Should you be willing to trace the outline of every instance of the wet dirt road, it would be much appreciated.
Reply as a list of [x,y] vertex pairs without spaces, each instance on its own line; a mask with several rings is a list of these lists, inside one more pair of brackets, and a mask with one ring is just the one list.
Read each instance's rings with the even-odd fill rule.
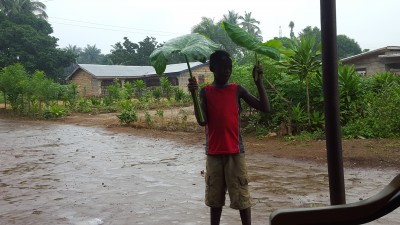
[[[209,219],[208,208],[203,204],[204,184],[200,171],[204,169],[204,157],[202,144],[195,146],[183,146],[178,143],[164,139],[136,137],[126,133],[114,133],[101,128],[86,127],[42,122],[20,122],[0,119],[0,224],[43,225],[67,224],[84,225],[113,224],[117,225],[140,224],[150,225],[155,224],[208,224]],[[309,207],[329,204],[328,180],[326,166],[322,166],[272,157],[260,154],[247,154],[251,192],[254,204],[252,210],[253,224],[269,224],[268,219],[271,212],[279,208]],[[381,190],[399,171],[388,170],[345,169],[347,203],[351,203],[371,196]],[[237,211],[224,207],[221,224],[230,225],[241,224]],[[396,225],[400,220],[400,209],[370,224]]]

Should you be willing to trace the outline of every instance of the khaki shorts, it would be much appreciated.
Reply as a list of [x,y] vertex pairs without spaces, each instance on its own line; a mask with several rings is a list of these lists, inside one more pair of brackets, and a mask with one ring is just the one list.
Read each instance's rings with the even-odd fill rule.
[[231,201],[230,208],[241,210],[251,207],[251,201],[248,186],[247,168],[246,166],[244,153],[238,153],[240,154],[228,155],[207,155],[206,164],[206,174],[205,179],[206,183],[205,200],[205,204],[210,207],[221,207],[225,205],[225,196],[227,190]]

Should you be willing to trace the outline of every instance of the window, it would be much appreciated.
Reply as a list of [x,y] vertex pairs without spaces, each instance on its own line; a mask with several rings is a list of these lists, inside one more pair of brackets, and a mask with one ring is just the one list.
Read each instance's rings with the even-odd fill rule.
[[362,76],[366,76],[367,74],[367,69],[365,68],[356,68],[356,70],[355,68],[356,72]]

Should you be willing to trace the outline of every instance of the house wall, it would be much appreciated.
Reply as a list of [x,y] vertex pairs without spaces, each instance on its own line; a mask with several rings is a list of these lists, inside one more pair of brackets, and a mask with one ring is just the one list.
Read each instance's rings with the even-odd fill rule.
[[[92,75],[81,69],[78,69],[70,78],[71,82],[77,84],[77,90],[80,95],[84,97],[95,96],[100,96],[106,94],[106,90],[107,86],[113,83],[113,79],[107,79],[99,80],[93,77]],[[198,80],[199,84],[206,83],[204,82],[211,83],[213,80],[213,73],[209,70],[209,66],[207,64],[191,70],[194,77]],[[170,74],[168,78],[172,84],[172,85],[177,86],[183,90],[187,92],[187,87],[189,75],[189,71],[178,75],[174,75]],[[153,76],[148,76],[140,78],[119,78],[122,84],[128,81],[132,83],[137,79],[141,79],[145,81],[147,87],[155,87],[160,85],[159,78],[156,74]]]
[[352,58],[343,60],[343,64],[354,65],[356,71],[363,75],[369,76],[387,71],[393,72],[399,74],[400,66],[400,50],[396,47],[384,47],[386,48],[379,49],[374,51],[361,54]]
[[78,70],[73,77],[72,75],[71,82],[77,84],[77,90],[80,95],[85,97],[92,96],[99,96],[101,93],[101,81],[97,80],[93,76],[82,70]]
[[355,67],[356,71],[360,72],[365,70],[365,74],[362,74],[368,76],[378,73],[386,71],[386,67],[384,63],[375,56],[374,57],[361,59],[356,62],[352,63],[345,63],[348,64],[353,64]]
[[[192,70],[192,74],[197,80],[199,84],[206,83],[211,83],[213,80],[213,74],[209,69],[209,65],[204,65],[202,66]],[[187,91],[188,80],[190,76],[189,72],[185,72],[178,76],[178,87],[184,90],[185,91]]]

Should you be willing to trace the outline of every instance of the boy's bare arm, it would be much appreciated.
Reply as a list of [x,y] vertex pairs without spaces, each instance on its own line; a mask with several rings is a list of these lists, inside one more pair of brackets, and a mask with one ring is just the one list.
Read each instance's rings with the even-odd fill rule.
[[259,99],[258,99],[252,95],[244,88],[240,86],[241,88],[239,91],[240,97],[248,104],[252,107],[265,113],[270,111],[270,107],[269,100],[264,87],[263,82],[263,70],[261,64],[258,63],[258,65],[255,65],[252,72],[253,76],[259,95]]

